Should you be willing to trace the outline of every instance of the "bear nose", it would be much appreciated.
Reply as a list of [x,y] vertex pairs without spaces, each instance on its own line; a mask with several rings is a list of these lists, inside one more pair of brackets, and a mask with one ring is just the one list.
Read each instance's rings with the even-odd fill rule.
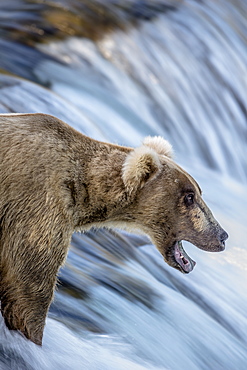
[[228,235],[226,231],[224,231],[220,234],[220,238],[218,239],[220,239],[220,243],[224,246],[225,245],[225,241],[228,239]]

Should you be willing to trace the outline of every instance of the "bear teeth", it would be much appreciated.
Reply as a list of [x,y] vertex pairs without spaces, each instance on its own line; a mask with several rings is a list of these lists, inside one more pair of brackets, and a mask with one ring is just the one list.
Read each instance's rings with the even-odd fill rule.
[[196,263],[188,256],[187,256],[185,251],[183,250],[182,241],[177,241],[174,246],[174,255],[176,262],[180,265],[184,272],[188,273],[193,270],[194,267]]
[[182,261],[184,264],[188,264],[189,262],[184,256],[181,252],[180,254],[180,257]]

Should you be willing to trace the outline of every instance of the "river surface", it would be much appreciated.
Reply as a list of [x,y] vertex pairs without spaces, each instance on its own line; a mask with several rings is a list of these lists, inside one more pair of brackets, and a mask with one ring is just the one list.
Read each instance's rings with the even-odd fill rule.
[[245,370],[247,366],[247,178],[247,121],[246,112],[247,90],[247,31],[246,26],[247,0],[163,1],[91,1],[72,1],[60,0],[47,2],[11,0],[0,5],[0,112],[41,112],[55,115],[82,132],[94,138],[124,145],[138,146],[146,135],[161,135],[170,141],[174,148],[177,162],[196,178],[202,189],[204,198],[221,224],[230,235],[223,253],[206,253],[185,242],[185,248],[197,264],[192,273],[186,276],[166,265],[159,253],[145,236],[129,234],[121,231],[93,230],[85,234],[74,234],[66,264],[60,271],[60,283],[47,320],[42,349],[24,339],[17,333],[8,331],[0,318],[0,369],[35,370],[169,369],[174,370]]

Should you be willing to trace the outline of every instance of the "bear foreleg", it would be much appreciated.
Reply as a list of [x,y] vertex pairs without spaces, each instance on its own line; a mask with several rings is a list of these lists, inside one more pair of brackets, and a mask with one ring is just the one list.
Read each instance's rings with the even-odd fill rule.
[[12,248],[9,247],[10,241],[7,237],[0,244],[2,251],[0,262],[0,287],[1,309],[2,315],[8,328],[14,330],[18,330],[27,338],[41,346],[46,316],[53,297],[57,279],[57,274],[60,267],[65,260],[69,245],[67,229],[48,236],[42,235],[42,247],[37,244],[31,245],[26,240],[31,237],[27,231],[21,242],[17,246],[12,244]]

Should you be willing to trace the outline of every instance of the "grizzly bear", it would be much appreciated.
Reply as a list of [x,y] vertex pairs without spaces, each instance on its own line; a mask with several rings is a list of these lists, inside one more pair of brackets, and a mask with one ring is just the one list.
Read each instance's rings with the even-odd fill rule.
[[83,135],[53,116],[42,114],[10,114],[0,116],[0,289],[1,311],[8,328],[18,330],[26,337],[35,343],[41,345],[46,316],[53,297],[58,271],[65,260],[73,232],[98,227],[114,227],[140,231],[148,235],[169,265],[185,273],[189,273],[196,263],[185,253],[181,241],[186,240],[206,251],[223,251],[228,236],[215,219],[207,206],[202,199],[200,187],[192,177],[172,160],[172,146],[160,137],[147,137],[141,146],[135,149],[97,141]]

